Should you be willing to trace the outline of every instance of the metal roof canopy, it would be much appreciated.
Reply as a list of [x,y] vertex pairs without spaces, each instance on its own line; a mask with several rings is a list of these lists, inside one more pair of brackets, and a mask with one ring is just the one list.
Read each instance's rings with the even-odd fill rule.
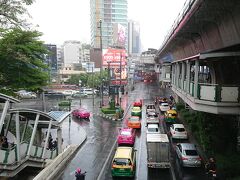
[[10,109],[9,112],[11,114],[15,114],[18,112],[20,116],[24,117],[27,119],[21,118],[21,121],[28,120],[29,120],[29,122],[34,124],[35,119],[38,113],[40,115],[39,118],[39,120],[38,127],[47,128],[50,121],[51,119],[52,121],[52,126],[55,127],[59,127],[64,120],[71,114],[71,112],[61,111],[52,111],[48,113],[41,111],[33,109],[23,108],[19,108],[15,109]]
[[8,96],[4,94],[0,93],[0,103],[5,103],[8,99],[10,102],[11,103],[18,103],[21,102],[17,99],[11,96]]

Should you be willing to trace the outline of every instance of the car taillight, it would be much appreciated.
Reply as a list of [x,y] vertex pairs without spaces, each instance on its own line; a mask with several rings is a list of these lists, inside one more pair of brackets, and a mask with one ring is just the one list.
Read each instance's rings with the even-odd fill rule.
[[197,160],[201,161],[201,157],[198,157]]
[[182,160],[188,160],[188,158],[184,157],[182,157]]

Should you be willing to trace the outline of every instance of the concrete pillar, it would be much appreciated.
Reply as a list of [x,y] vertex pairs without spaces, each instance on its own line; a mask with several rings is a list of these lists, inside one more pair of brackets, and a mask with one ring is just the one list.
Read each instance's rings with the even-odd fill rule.
[[52,119],[51,119],[48,126],[47,135],[45,140],[44,147],[43,151],[42,158],[45,159],[45,156],[44,158],[46,150],[48,144],[50,132],[52,123]]
[[180,71],[180,66],[178,62],[176,65],[177,66],[176,69],[176,79],[175,77],[176,81],[176,85],[178,89],[179,87],[179,76],[180,72],[179,69]]
[[20,151],[20,129],[19,116],[19,112],[17,112],[15,117],[16,123],[16,138],[17,152],[17,161],[19,162],[21,160]]
[[37,114],[34,125],[33,131],[31,137],[30,142],[27,153],[27,156],[31,155],[30,154],[33,143],[37,129],[38,122],[40,115],[41,114]]
[[9,108],[9,103],[10,103],[8,99],[7,101],[5,101],[4,107],[1,115],[0,122],[0,134],[2,132],[3,124],[4,124],[4,120],[7,114],[8,106]]
[[182,67],[181,71],[182,69],[181,80],[181,89],[184,90],[184,84],[185,70],[185,62],[182,62]]
[[195,63],[195,67],[194,82],[194,98],[197,98],[198,87],[198,83],[199,79],[198,80],[199,68],[199,60],[196,60]]
[[60,154],[62,151],[62,142],[63,144],[62,139],[62,130],[60,126],[57,130],[57,140],[58,144],[57,142],[58,148],[57,146],[58,150],[58,154]]
[[42,129],[41,128],[37,128],[36,137],[36,141],[39,146],[41,145],[42,139]]
[[190,64],[191,66],[190,61],[187,61],[187,65],[186,76],[186,92],[189,93],[190,92],[189,88],[190,90],[190,69],[191,71],[190,67],[191,68]]
[[171,67],[172,68],[171,73],[171,84],[174,84],[174,73],[173,68],[174,70],[174,64],[172,64]]

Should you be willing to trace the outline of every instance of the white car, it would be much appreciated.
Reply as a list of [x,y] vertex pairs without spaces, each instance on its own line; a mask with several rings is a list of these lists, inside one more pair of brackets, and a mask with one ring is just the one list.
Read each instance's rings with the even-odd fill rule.
[[37,97],[36,93],[27,91],[25,90],[21,90],[17,92],[18,96],[23,99],[36,99]]
[[164,102],[159,105],[159,109],[161,112],[165,112],[171,109],[170,108],[170,107],[168,103]]
[[183,124],[172,124],[170,127],[170,132],[172,136],[173,139],[188,139],[188,135],[186,130]]
[[160,133],[160,130],[158,124],[148,124],[147,127],[147,134],[151,134],[149,133],[153,134],[151,133],[156,134]]

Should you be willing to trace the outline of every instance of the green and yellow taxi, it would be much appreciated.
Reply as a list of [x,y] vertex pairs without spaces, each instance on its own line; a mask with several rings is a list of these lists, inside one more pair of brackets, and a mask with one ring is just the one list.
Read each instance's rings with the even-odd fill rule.
[[131,114],[133,116],[137,116],[141,117],[142,115],[142,109],[139,107],[134,107],[136,106],[132,107]]
[[136,166],[136,152],[133,147],[129,147],[119,146],[116,151],[113,159],[112,162],[111,172],[113,177],[133,177],[135,176]]
[[177,111],[173,109],[169,109],[171,110],[167,110],[164,114],[164,118],[165,122],[170,123],[176,123],[177,119]]

